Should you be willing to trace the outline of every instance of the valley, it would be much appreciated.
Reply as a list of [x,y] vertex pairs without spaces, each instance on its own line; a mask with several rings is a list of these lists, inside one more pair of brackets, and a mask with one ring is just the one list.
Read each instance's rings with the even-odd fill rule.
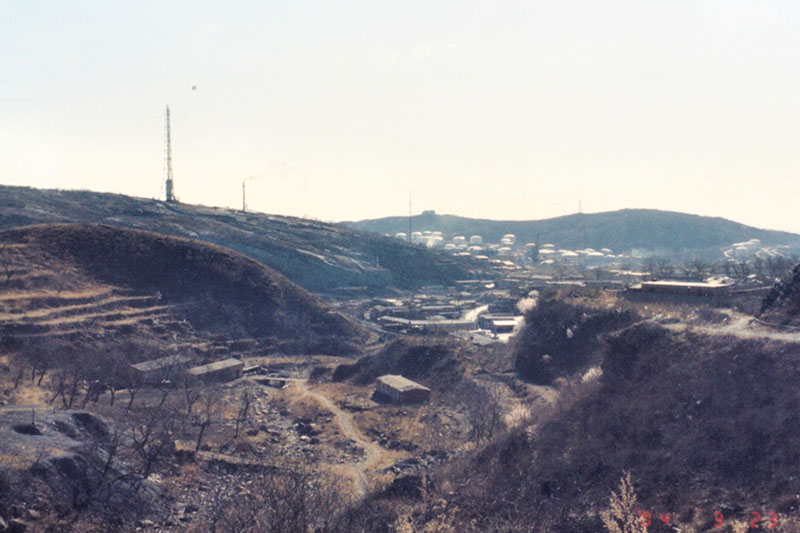
[[[46,531],[516,531],[602,532],[609,498],[628,473],[641,509],[670,513],[670,525],[655,520],[647,531],[706,531],[714,528],[714,511],[723,512],[729,530],[751,519],[750,511],[774,512],[776,532],[797,530],[800,486],[793,470],[800,443],[798,342],[795,316],[796,272],[771,289],[754,277],[707,283],[692,280],[698,265],[672,265],[686,277],[642,291],[644,264],[600,268],[497,265],[436,283],[310,292],[253,258],[217,244],[106,224],[62,223],[10,228],[0,233],[0,526]],[[409,402],[389,398],[377,384],[381,376],[402,376],[425,394]],[[717,276],[724,267],[711,264],[706,272]]]

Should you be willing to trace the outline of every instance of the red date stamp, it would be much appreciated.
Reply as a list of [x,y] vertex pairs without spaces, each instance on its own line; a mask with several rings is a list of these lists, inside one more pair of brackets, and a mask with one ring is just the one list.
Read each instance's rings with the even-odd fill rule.
[[[777,513],[772,510],[765,514],[759,511],[753,511],[750,515],[749,525],[750,529],[775,529],[779,524],[779,517]],[[641,524],[645,529],[651,526],[655,520],[659,521],[668,526],[672,525],[670,513],[659,513],[655,514],[648,510],[643,509],[638,511],[639,520]],[[717,528],[722,527],[725,523],[725,516],[720,510],[714,510],[714,521],[713,528]]]

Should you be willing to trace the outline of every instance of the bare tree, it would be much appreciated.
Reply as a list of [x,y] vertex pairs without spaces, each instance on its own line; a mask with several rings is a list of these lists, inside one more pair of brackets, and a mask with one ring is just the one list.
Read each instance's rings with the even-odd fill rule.
[[249,409],[251,404],[251,396],[246,388],[241,391],[239,402],[239,408],[235,422],[235,430],[234,439],[238,437],[241,424],[247,421]]
[[207,430],[218,414],[220,398],[220,392],[214,388],[209,387],[204,390],[198,407],[191,412],[191,417],[192,425],[198,428],[195,451],[199,451],[202,444],[203,438]]
[[733,261],[731,265],[735,278],[741,281],[746,281],[752,272],[751,267],[745,259],[741,261]]
[[277,467],[265,467],[258,472],[250,475],[246,483],[250,487],[246,492],[237,493],[233,486],[219,485],[212,497],[208,519],[204,525],[214,532],[250,533],[255,532],[275,533],[289,531],[323,531],[330,530],[337,517],[343,509],[345,500],[338,481],[331,477],[301,469],[285,469]]
[[138,473],[143,478],[147,478],[159,460],[172,449],[173,423],[174,417],[163,409],[147,409],[138,416],[131,425],[130,436],[134,453],[139,463]]
[[467,402],[468,418],[472,427],[471,435],[475,445],[479,446],[493,437],[495,433],[502,425],[501,394],[495,386],[480,386],[474,383],[463,395]]
[[[45,341],[36,343],[26,342],[23,346],[22,350],[27,352],[29,364],[31,365],[31,384],[35,383],[40,386],[48,370],[52,367],[60,348],[51,338]],[[35,380],[38,372],[38,381]]]
[[57,372],[54,377],[53,388],[56,390],[48,402],[53,403],[57,398],[61,398],[64,409],[71,409],[84,384],[79,368],[69,365]]
[[144,380],[139,376],[132,376],[128,383],[128,387],[127,389],[129,396],[129,400],[126,409],[128,412],[132,409],[136,395],[141,390],[144,385]]
[[695,259],[684,266],[689,277],[697,281],[703,281],[709,276],[713,268],[712,264],[701,260],[702,259]]
[[2,271],[3,277],[3,285],[6,286],[10,283],[11,279],[16,271],[15,266],[19,258],[19,254],[10,244],[4,243],[0,243],[0,271]]

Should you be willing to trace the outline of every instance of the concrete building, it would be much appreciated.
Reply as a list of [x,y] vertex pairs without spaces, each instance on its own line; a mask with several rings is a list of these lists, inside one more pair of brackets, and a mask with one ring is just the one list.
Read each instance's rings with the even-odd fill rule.
[[474,329],[476,322],[473,320],[462,320],[458,319],[452,320],[445,319],[433,320],[411,320],[397,317],[385,316],[381,316],[378,321],[384,329],[404,329],[415,330],[427,333],[443,333],[462,330],[467,330]]
[[150,383],[156,383],[165,380],[173,379],[184,372],[188,366],[192,359],[187,356],[174,355],[130,365],[132,369],[143,381]]
[[731,284],[681,281],[661,280],[663,281],[648,281],[642,282],[639,288],[640,292],[645,293],[671,294],[685,296],[693,296],[714,297],[727,295]]
[[669,280],[660,281],[644,281],[640,284],[629,287],[625,294],[630,299],[653,299],[661,301],[707,301],[715,303],[720,303],[729,296],[732,284],[722,283],[694,282]]
[[408,379],[400,375],[385,375],[379,377],[376,382],[376,392],[389,398],[395,403],[403,404],[414,403],[422,403],[428,401],[431,390],[426,387]]
[[240,378],[243,375],[244,363],[237,359],[230,358],[201,366],[194,367],[188,370],[188,374],[198,379],[209,381],[229,381]]
[[519,323],[522,317],[521,316],[506,314],[483,314],[478,319],[478,326],[482,329],[488,330],[495,334],[512,333]]

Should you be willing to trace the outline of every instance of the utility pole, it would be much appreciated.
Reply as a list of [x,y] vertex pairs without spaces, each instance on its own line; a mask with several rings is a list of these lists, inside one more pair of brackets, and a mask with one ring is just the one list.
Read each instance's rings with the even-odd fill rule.
[[252,180],[257,180],[261,178],[257,176],[250,176],[242,179],[242,212],[246,212],[246,182]]

